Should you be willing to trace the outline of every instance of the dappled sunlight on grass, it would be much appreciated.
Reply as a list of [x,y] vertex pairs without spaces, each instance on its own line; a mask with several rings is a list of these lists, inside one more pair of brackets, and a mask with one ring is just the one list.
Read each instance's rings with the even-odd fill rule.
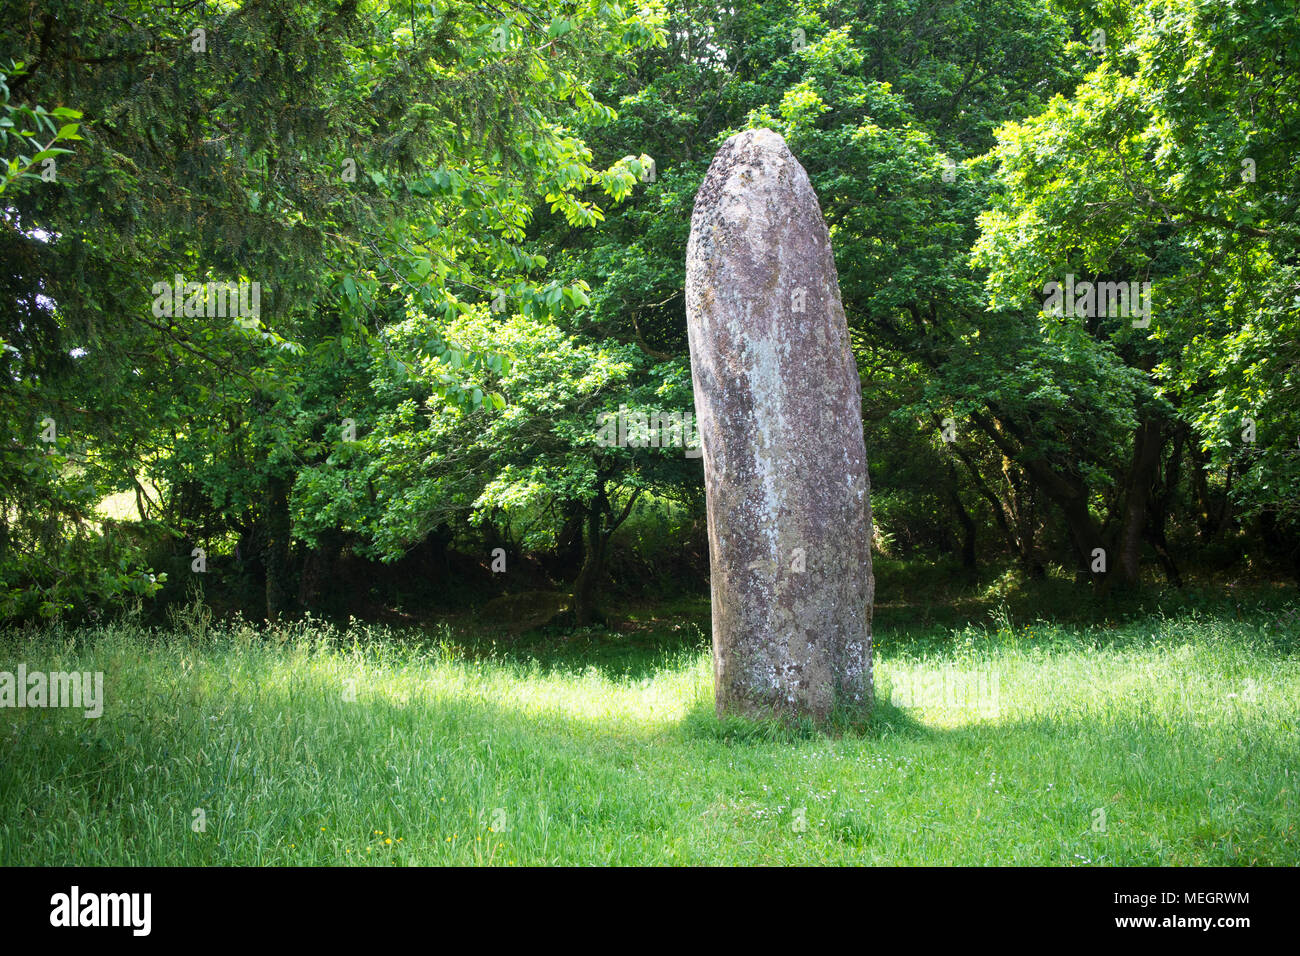
[[834,731],[714,716],[709,651],[668,631],[621,655],[617,635],[592,635],[554,655],[453,639],[449,634],[303,623],[263,629],[239,624],[150,632],[130,626],[5,638],[0,665],[104,671],[107,703],[99,721],[55,710],[0,710],[0,862],[197,864],[510,863],[1300,863],[1296,786],[1300,744],[1293,704],[1300,690],[1295,636],[1284,613],[1241,621],[1206,615],[1148,619],[1116,629],[1002,623],[885,637],[877,662],[878,707],[870,727]]

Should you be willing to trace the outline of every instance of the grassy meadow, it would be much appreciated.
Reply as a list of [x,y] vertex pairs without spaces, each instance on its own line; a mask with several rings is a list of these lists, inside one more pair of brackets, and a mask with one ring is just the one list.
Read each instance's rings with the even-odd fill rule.
[[103,671],[106,703],[100,719],[59,709],[0,709],[0,865],[842,864],[1293,865],[1300,863],[1300,739],[1295,702],[1300,699],[1300,607],[1293,599],[1141,611],[1102,625],[1020,618],[1004,609],[977,623],[949,623],[907,606],[877,610],[876,712],[869,727],[833,730],[716,718],[713,710],[706,602],[687,602],[629,617],[618,630],[516,636],[455,621],[417,630],[311,621],[275,626],[213,622],[197,605],[161,629],[126,620],[96,628],[28,630],[0,636],[0,670]]

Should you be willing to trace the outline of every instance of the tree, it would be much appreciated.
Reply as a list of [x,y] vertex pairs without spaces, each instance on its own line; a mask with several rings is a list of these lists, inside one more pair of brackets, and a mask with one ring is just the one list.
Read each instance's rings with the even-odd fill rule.
[[[382,363],[375,366],[376,418],[354,445],[343,442],[330,460],[303,472],[296,499],[302,527],[311,534],[336,526],[360,534],[369,553],[393,561],[436,528],[465,516],[475,523],[516,520],[523,526],[515,544],[532,552],[555,547],[566,523],[576,517],[583,539],[583,561],[573,585],[573,616],[579,626],[595,621],[611,537],[643,495],[674,496],[686,473],[699,472],[698,458],[688,456],[686,427],[675,433],[655,427],[657,416],[690,420],[690,377],[653,368],[636,347],[582,339],[562,331],[548,316],[500,316],[482,308],[449,322],[415,311],[382,333],[396,351],[406,352],[431,335],[455,344],[445,357],[427,356],[415,367],[395,369]],[[502,397],[500,401],[451,406],[427,384],[455,375],[464,389]],[[490,356],[486,361],[466,362],[466,356]]]
[[[521,246],[530,211],[544,203],[576,225],[600,221],[600,209],[582,194],[590,188],[621,196],[636,180],[626,163],[598,171],[565,122],[611,116],[586,88],[591,64],[640,44],[661,42],[655,6],[561,2],[521,5],[397,4],[336,0],[171,7],[122,0],[99,6],[63,2],[16,6],[0,17],[0,40],[28,64],[10,89],[38,101],[54,90],[72,97],[85,114],[83,148],[60,166],[58,180],[16,195],[2,236],[14,297],[28,303],[28,317],[2,329],[18,373],[0,386],[17,422],[35,423],[42,408],[64,395],[54,414],[59,432],[83,444],[108,488],[159,484],[163,519],[181,537],[271,527],[272,574],[285,574],[283,510],[313,427],[340,409],[302,408],[297,396],[337,350],[366,357],[385,346],[375,332],[409,296],[451,316],[501,292],[517,305],[532,308],[559,288],[541,274],[547,263]],[[214,314],[207,282],[257,283],[263,294],[252,314]],[[36,574],[12,563],[31,541],[19,541],[2,555],[14,592],[41,588],[58,565]],[[55,487],[30,488],[23,506],[50,511]],[[269,612],[279,611],[288,580],[268,581]],[[181,308],[168,310],[161,289],[179,275]],[[36,328],[46,336],[39,344],[19,339]]]
[[1265,515],[1276,533],[1289,528],[1292,570],[1300,570],[1296,518],[1299,422],[1295,394],[1300,300],[1296,269],[1297,80],[1284,54],[1300,40],[1300,23],[1273,5],[1181,0],[1142,4],[1110,23],[1098,64],[1071,97],[1057,97],[1039,116],[1003,127],[991,157],[1004,188],[983,218],[976,260],[988,268],[993,305],[1021,305],[1050,279],[1073,273],[1082,279],[1135,278],[1151,282],[1154,311],[1149,328],[1138,332],[1125,322],[1045,319],[1044,336],[1083,343],[1090,353],[1120,355],[1133,373],[1133,459],[1125,484],[1120,551],[1125,578],[1136,579],[1137,549],[1144,535],[1161,547],[1167,497],[1157,494],[1161,449],[1170,442],[1208,456],[1193,461],[1193,482],[1203,490],[1208,467],[1236,476],[1235,495],[1247,514]]

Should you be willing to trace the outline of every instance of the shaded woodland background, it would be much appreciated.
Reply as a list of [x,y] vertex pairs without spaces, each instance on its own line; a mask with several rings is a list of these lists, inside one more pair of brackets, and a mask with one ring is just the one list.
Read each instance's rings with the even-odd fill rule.
[[[717,145],[733,131],[763,125],[780,132],[811,176],[832,231],[843,297],[862,377],[881,595],[1050,580],[1099,598],[1154,585],[1300,580],[1300,312],[1296,212],[1300,189],[1300,18],[1292,2],[1006,0],[682,3],[395,3],[354,0],[158,4],[2,0],[4,222],[0,239],[0,619],[12,622],[95,617],[139,604],[154,615],[200,591],[216,610],[270,618],[305,614],[419,619],[442,612],[488,609],[527,623],[591,624],[629,604],[708,593],[701,461],[673,448],[602,446],[598,415],[692,409],[683,292],[685,247],[694,195]],[[1044,314],[1043,286],[1066,279],[1152,283],[1152,322]],[[255,280],[262,289],[258,316],[156,315],[154,284]]]

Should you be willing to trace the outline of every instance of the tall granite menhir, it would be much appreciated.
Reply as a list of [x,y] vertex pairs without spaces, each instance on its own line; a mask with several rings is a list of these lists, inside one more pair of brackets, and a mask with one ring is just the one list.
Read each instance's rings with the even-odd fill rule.
[[850,345],[826,223],[807,175],[779,135],[764,129],[734,135],[721,146],[696,197],[687,255],[686,300],[696,411],[703,446],[711,565],[713,651],[718,714],[825,718],[834,712],[867,715],[872,703],[871,611],[874,587],[870,555],[871,522],[859,376]]

